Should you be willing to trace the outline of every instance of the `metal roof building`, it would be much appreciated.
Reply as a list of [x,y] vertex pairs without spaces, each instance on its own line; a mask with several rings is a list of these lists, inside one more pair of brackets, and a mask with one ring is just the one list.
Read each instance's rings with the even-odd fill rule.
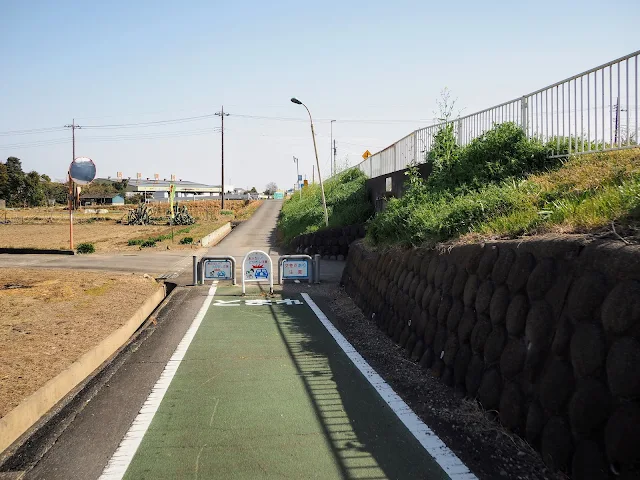
[[[147,180],[139,179],[130,179],[127,184],[126,191],[134,193],[145,193],[168,192],[171,184],[175,186],[176,193],[200,194],[219,194],[221,191],[221,186],[209,185],[188,181]],[[226,186],[225,189],[234,188],[231,186]]]

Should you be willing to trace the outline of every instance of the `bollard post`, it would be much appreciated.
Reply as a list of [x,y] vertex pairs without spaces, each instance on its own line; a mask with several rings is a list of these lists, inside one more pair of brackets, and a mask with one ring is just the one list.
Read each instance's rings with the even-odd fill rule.
[[320,261],[321,255],[319,254],[315,254],[314,257],[314,267],[313,271],[315,278],[315,283],[318,284],[320,283]]
[[193,286],[197,286],[198,284],[198,279],[197,256],[193,255],[192,257],[193,261]]

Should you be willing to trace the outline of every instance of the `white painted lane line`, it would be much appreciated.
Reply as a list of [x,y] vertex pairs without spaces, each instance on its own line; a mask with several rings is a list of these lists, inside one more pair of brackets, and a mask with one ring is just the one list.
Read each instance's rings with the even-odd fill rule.
[[162,373],[126,434],[100,476],[98,480],[119,480],[123,478],[163,398],[201,323],[211,304],[217,288],[217,282],[213,282],[202,306],[165,367]]
[[440,466],[449,477],[454,480],[477,480],[477,478],[455,454],[446,445],[410,408],[393,390],[332,324],[307,293],[300,293],[311,309],[344,352],[383,399],[429,454]]

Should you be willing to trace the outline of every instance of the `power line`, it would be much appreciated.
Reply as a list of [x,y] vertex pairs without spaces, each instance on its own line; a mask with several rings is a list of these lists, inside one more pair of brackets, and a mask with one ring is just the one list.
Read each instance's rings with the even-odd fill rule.
[[[333,120],[342,123],[378,124],[385,125],[383,124],[406,123],[427,123],[425,122],[433,123],[433,120],[418,119],[411,120],[407,119],[403,120],[399,119],[337,119],[339,120],[331,119],[314,119],[315,122],[325,122],[329,123]],[[242,114],[232,114],[232,116],[241,118],[263,120],[283,121],[290,122],[300,122],[304,123],[308,122],[308,119],[299,117],[285,117],[265,116]]]
[[211,114],[173,119],[162,120],[150,122],[125,123],[119,124],[88,125],[82,127],[86,129],[108,129],[131,128],[140,128],[157,126],[203,120],[214,117],[217,114],[213,113]]
[[218,126],[213,128],[171,132],[155,132],[136,134],[101,135],[81,137],[83,141],[114,141],[143,139],[153,139],[170,138],[186,136],[193,136],[214,133],[220,133],[221,130]]
[[50,146],[54,145],[70,143],[72,139],[66,138],[59,138],[55,139],[45,140],[31,142],[27,142],[11,144],[4,144],[0,145],[0,149],[10,149],[25,148],[46,146]]
[[28,129],[23,130],[19,130],[0,132],[0,136],[26,135],[48,133],[53,132],[60,131],[64,130],[64,127],[48,127],[44,128]]

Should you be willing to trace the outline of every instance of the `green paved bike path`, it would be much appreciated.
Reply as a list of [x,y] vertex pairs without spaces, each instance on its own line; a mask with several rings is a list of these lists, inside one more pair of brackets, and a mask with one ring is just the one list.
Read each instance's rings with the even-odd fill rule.
[[[300,296],[290,296],[287,303],[277,296],[267,303],[263,297],[228,296],[236,290],[224,288],[216,296],[174,377],[127,471],[126,479],[198,478],[202,479],[315,478],[325,479],[448,478],[351,362]],[[224,302],[239,303],[235,306],[219,306]]]

